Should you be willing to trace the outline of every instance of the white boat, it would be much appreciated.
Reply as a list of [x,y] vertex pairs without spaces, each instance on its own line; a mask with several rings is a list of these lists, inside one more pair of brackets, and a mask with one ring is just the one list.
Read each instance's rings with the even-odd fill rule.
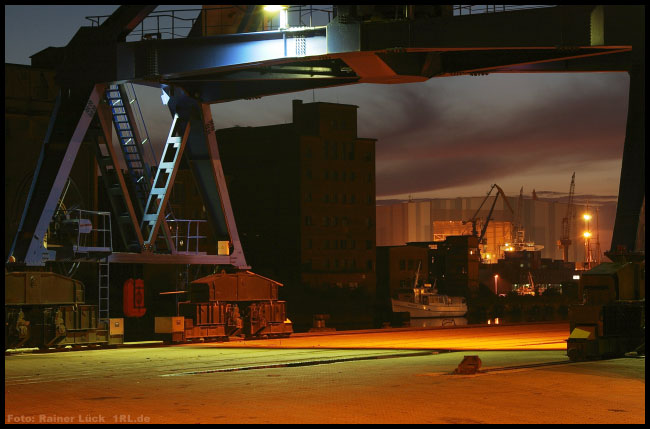
[[[453,297],[438,294],[434,283],[434,286],[429,285],[417,286],[409,290],[399,292],[397,298],[391,298],[393,312],[409,312],[411,318],[457,317],[464,316],[468,311],[466,299],[463,297]],[[414,284],[418,285],[419,270],[419,265]]]
[[465,297],[452,297],[445,295],[440,295],[431,290],[434,288],[423,288],[413,288],[413,294],[408,295],[404,294],[399,294],[398,299],[391,298],[393,312],[409,312],[411,318],[453,317],[460,317],[465,315],[468,310]]

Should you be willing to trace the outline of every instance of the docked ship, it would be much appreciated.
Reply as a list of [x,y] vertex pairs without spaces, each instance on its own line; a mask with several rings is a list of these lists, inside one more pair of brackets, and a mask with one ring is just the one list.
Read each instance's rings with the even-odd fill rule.
[[438,294],[434,287],[416,287],[412,289],[412,293],[399,293],[397,299],[391,298],[393,312],[409,312],[411,318],[460,317],[465,315],[468,310],[465,297],[453,297]]
[[418,287],[419,267],[415,278],[414,287],[411,289],[398,291],[397,298],[391,298],[392,308],[392,312],[409,312],[411,318],[462,317],[467,313],[468,309],[465,297],[454,297],[438,294],[436,287],[426,284]]

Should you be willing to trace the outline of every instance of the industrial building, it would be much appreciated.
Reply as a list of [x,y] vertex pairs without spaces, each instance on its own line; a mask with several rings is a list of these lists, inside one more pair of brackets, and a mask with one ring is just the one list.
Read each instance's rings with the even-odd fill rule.
[[303,104],[299,99],[293,102],[293,123],[256,127],[235,127],[216,131],[224,170],[238,227],[248,260],[257,272],[281,282],[290,288],[300,285],[313,288],[361,288],[374,295],[375,287],[375,184],[374,139],[357,137],[357,106],[319,102]]
[[[461,197],[457,198],[441,198],[394,203],[377,206],[377,246],[397,246],[412,242],[441,241],[447,236],[472,234],[472,223],[468,221],[473,217],[486,197]],[[567,203],[561,203],[528,198],[508,197],[512,212],[502,198],[498,198],[485,233],[485,244],[481,255],[483,263],[495,263],[504,257],[504,252],[512,241],[512,233],[518,223],[523,229],[525,243],[532,243],[530,251],[541,250],[541,257],[551,259],[562,259],[562,252],[557,243],[562,233],[562,219],[567,215]],[[584,229],[580,217],[584,210],[584,206],[575,205],[576,217],[571,226],[572,244],[569,248],[569,261],[576,262],[585,261],[585,248],[582,234]],[[490,205],[494,201],[491,196],[488,204],[484,204],[477,216],[481,225],[487,219]],[[518,207],[521,207],[521,214],[517,217]]]

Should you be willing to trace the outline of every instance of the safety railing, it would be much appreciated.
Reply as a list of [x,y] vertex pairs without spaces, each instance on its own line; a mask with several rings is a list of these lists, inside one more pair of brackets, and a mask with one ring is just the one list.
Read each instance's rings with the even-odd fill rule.
[[[242,11],[242,6],[217,6],[203,9],[180,9],[155,11],[148,15],[127,37],[128,42],[143,40],[187,38],[191,30],[198,19],[202,20],[202,29],[205,34],[218,34],[225,33],[227,28],[232,27],[232,23],[223,22],[225,12],[239,8],[238,12]],[[333,18],[333,7],[325,8],[312,5],[294,5],[287,8],[288,22],[289,27],[309,27],[325,25]],[[266,13],[259,31],[269,31],[279,29],[280,23],[278,13]],[[110,15],[88,16],[85,18],[90,21],[92,27],[99,27]]]
[[506,12],[518,10],[554,7],[551,5],[453,5],[453,16],[468,15],[472,15],[490,13]]
[[[198,19],[202,20],[202,29],[203,35],[208,35],[232,33],[233,22],[223,22],[229,14],[223,12],[236,11],[241,14],[244,6],[217,6],[200,9],[179,9],[155,11],[148,15],[127,37],[127,41],[187,38]],[[326,7],[311,5],[292,5],[287,8],[287,27],[311,27],[327,25],[335,15],[333,6]],[[453,16],[474,15],[479,14],[505,12],[526,9],[553,7],[553,5],[452,5]],[[267,31],[278,30],[280,26],[279,13],[265,13],[263,21],[258,31]],[[91,22],[91,27],[96,27],[102,24],[110,15],[85,17]],[[395,7],[407,7],[404,5]]]
[[168,219],[167,222],[171,230],[174,243],[177,253],[190,254],[200,254],[199,246],[201,240],[207,237],[206,235],[201,235],[200,228],[201,224],[207,223],[207,220]]
[[60,228],[68,234],[72,234],[76,235],[73,251],[76,254],[107,254],[112,252],[111,213],[103,211],[93,211],[77,209],[63,211],[64,219],[60,221]]

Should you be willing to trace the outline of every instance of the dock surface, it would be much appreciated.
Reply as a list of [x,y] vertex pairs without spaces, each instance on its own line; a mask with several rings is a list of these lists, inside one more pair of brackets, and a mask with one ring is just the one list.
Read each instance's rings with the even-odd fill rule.
[[[51,353],[16,353],[5,356],[5,423],[645,423],[645,358],[629,358],[573,363],[566,357],[567,324],[540,324],[424,329],[399,329],[295,334],[287,339],[188,344],[156,347],[131,345],[119,348]],[[466,355],[478,355],[482,362],[479,373],[468,375],[452,374]]]

